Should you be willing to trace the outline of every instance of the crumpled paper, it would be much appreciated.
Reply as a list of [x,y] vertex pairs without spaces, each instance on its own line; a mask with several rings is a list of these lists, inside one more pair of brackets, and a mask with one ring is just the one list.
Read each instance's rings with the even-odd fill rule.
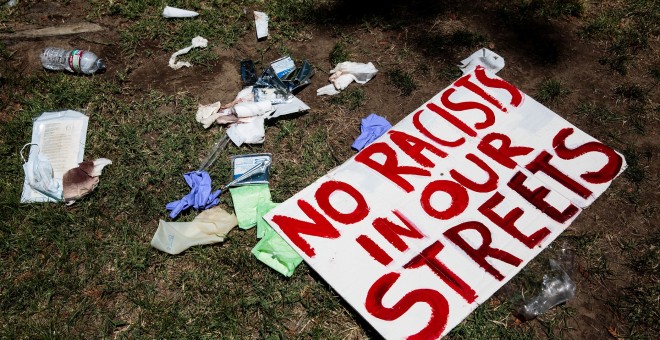
[[504,58],[500,56],[494,52],[486,48],[482,48],[471,55],[467,58],[461,61],[459,67],[462,71],[464,75],[470,72],[478,66],[482,66],[486,69],[493,73],[497,73],[504,68],[505,64]]
[[151,246],[162,251],[175,255],[180,253],[192,246],[217,243],[223,241],[228,233],[237,225],[237,220],[235,214],[230,214],[220,207],[217,206],[210,209],[203,211],[191,222],[167,222],[160,219],[158,228],[151,241]]
[[193,65],[188,62],[176,62],[176,58],[179,56],[187,53],[194,48],[200,48],[207,47],[208,43],[208,40],[200,36],[198,36],[192,39],[192,45],[182,49],[172,54],[169,60],[169,66],[173,69],[177,70],[183,67],[190,67]]
[[113,163],[108,159],[104,158],[100,158],[93,161],[86,161],[79,163],[78,167],[68,170],[63,176],[63,194],[64,200],[67,204],[71,204],[93,191],[98,185],[100,176],[104,167]]
[[386,119],[373,113],[361,120],[361,133],[352,145],[355,150],[359,151],[361,150],[379,137],[388,131],[392,126]]
[[347,61],[337,64],[334,69],[330,71],[331,76],[329,78],[330,84],[318,89],[317,91],[317,95],[333,95],[337,94],[343,90],[354,81],[360,84],[364,84],[371,80],[375,76],[378,71],[370,61],[368,64]]

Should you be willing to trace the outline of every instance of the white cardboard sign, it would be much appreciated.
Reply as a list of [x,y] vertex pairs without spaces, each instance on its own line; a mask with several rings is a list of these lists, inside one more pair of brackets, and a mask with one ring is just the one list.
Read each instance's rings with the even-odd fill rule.
[[447,333],[494,293],[570,225],[580,212],[594,201],[627,166],[623,156],[578,129],[504,80],[479,67],[452,84],[405,118],[384,135],[347,161],[267,214],[265,220],[300,253],[304,259],[385,338],[439,338]]

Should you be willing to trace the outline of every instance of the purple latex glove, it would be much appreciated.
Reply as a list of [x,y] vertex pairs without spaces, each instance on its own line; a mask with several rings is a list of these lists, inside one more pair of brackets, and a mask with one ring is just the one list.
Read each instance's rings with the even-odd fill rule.
[[372,113],[368,117],[361,119],[361,133],[352,145],[352,148],[358,151],[362,150],[365,147],[389,130],[392,126],[386,119],[382,117]]
[[221,193],[221,189],[211,193],[211,179],[209,175],[206,171],[195,171],[184,174],[184,178],[192,191],[180,200],[171,202],[166,205],[166,209],[171,211],[170,218],[174,219],[182,211],[192,207],[197,210],[204,210],[210,208],[219,204],[219,199],[218,197]]

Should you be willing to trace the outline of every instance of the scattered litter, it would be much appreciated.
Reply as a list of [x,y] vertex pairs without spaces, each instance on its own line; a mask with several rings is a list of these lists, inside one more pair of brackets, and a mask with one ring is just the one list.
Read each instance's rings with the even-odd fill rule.
[[392,126],[386,119],[373,113],[361,120],[361,128],[360,126],[361,133],[352,145],[352,148],[358,151],[362,150],[365,147],[382,135],[388,131]]
[[240,63],[241,74],[241,78],[243,83],[243,87],[247,87],[255,84],[257,80],[257,73],[255,65],[252,60],[242,60]]
[[272,163],[272,155],[267,153],[261,153],[257,154],[250,154],[234,156],[231,158],[232,170],[232,182],[226,186],[237,186],[249,184],[265,184],[269,183],[270,171],[270,166]]
[[238,226],[242,229],[249,229],[255,226],[257,222],[256,213],[256,208],[259,204],[272,201],[268,184],[254,184],[230,188],[229,190],[231,194],[235,212],[238,220]]
[[86,22],[79,23],[57,26],[35,29],[24,30],[10,33],[0,33],[0,38],[5,39],[19,39],[42,38],[47,37],[68,35],[73,34],[88,33],[101,31],[105,29],[97,24]]
[[212,192],[210,175],[205,171],[195,171],[184,174],[184,178],[192,191],[180,200],[171,202],[166,205],[166,209],[171,212],[169,216],[173,219],[177,217],[179,213],[191,207],[197,210],[205,210],[217,205],[220,202],[218,197],[222,191],[218,190]]
[[198,171],[206,171],[215,161],[220,153],[220,151],[224,149],[228,143],[230,139],[226,134],[223,134],[221,138],[213,145],[211,151],[203,161],[199,167]]
[[318,89],[317,91],[317,95],[333,95],[337,94],[347,87],[347,86],[354,81],[360,84],[364,84],[372,79],[378,71],[371,62],[367,64],[347,61],[337,64],[334,69],[330,71],[331,76],[329,78],[330,84]]
[[269,19],[267,14],[263,12],[254,11],[254,14],[256,30],[257,39],[259,40],[268,36],[268,21]]
[[[264,237],[258,242],[252,250],[253,255],[258,259],[281,274],[287,277],[291,277],[293,274],[295,269],[303,260],[301,256],[278,234],[274,230],[270,229],[266,233]],[[261,220],[263,220],[263,215],[257,217]]]
[[550,259],[549,262],[550,272],[543,275],[542,287],[540,293],[531,299],[526,301],[524,305],[518,309],[517,314],[523,321],[531,320],[546,312],[550,309],[571,299],[575,296],[576,287],[567,271],[571,271],[572,265],[572,252],[564,246],[561,250],[561,255],[558,260]]
[[69,205],[90,193],[98,186],[100,176],[104,167],[113,163],[108,159],[104,158],[100,158],[93,161],[86,161],[79,163],[78,167],[72,168],[65,173],[63,177],[63,197],[65,202]]
[[8,2],[7,0],[6,6],[11,7],[15,6],[17,4],[17,0],[9,0]]
[[271,198],[268,183],[272,158],[270,154],[250,154],[246,155],[234,156],[232,159],[232,182],[225,186],[228,187],[232,197],[239,227],[243,229],[248,229],[253,227],[257,224],[256,213],[256,209],[259,204],[270,202]]
[[249,120],[233,124],[228,128],[226,132],[229,137],[236,146],[240,146],[245,143],[250,144],[260,144],[264,142],[265,138],[265,125],[263,117],[252,117],[247,119]]
[[471,55],[467,58],[461,61],[461,65],[457,65],[462,71],[464,75],[470,72],[478,66],[482,66],[489,71],[493,73],[497,73],[504,68],[505,64],[504,58],[500,56],[494,52],[486,48],[482,48]]
[[89,118],[85,115],[79,112],[69,110],[57,112],[46,112],[34,121],[29,156],[23,167],[26,175],[21,196],[21,203],[40,202],[57,202],[62,200],[61,192],[64,173],[68,170],[76,167],[83,160],[88,122]]
[[104,62],[92,52],[84,50],[68,50],[61,48],[50,47],[43,50],[41,54],[41,58],[42,66],[46,69],[56,71],[66,70],[70,72],[83,73],[89,75],[106,68]]
[[188,53],[191,49],[196,48],[202,48],[207,47],[208,40],[200,36],[198,36],[192,39],[192,45],[188,47],[182,49],[172,54],[169,61],[169,66],[173,69],[177,70],[183,67],[190,67],[193,65],[188,62],[176,62],[176,57]]
[[[38,192],[56,201],[60,201],[63,196],[63,192],[62,183],[54,178],[53,169],[51,164],[47,157],[41,154],[37,144],[34,144],[35,147],[30,149],[30,154],[27,162],[23,156],[23,149],[33,144],[25,144],[21,150],[21,157],[24,163],[23,167],[25,175],[25,181],[29,186],[29,188]],[[33,151],[36,155],[32,155]],[[25,202],[22,197],[22,202]]]
[[210,209],[203,211],[195,217],[192,222],[168,222],[163,220],[159,220],[159,226],[151,241],[151,246],[159,250],[174,255],[178,254],[191,247],[197,245],[203,245],[216,243],[224,241],[226,236],[237,224],[236,216],[227,212],[220,207],[217,206]]
[[162,16],[165,18],[178,18],[195,17],[199,15],[197,12],[178,8],[167,6],[166,6],[163,11]]
[[205,105],[199,104],[195,119],[207,129],[215,122],[219,124],[229,124],[226,134],[235,145],[264,143],[265,138],[265,119],[269,119],[303,111],[309,110],[309,106],[293,95],[293,92],[310,83],[314,72],[310,64],[306,60],[298,69],[290,57],[284,57],[272,62],[259,78],[256,78],[256,70],[254,64],[251,60],[241,60],[241,77],[244,84],[255,84],[251,86],[247,86],[238,93],[235,100],[223,106],[220,102]]
[[294,96],[291,101],[292,102],[287,103],[283,103],[275,105],[275,109],[267,118],[269,119],[300,112],[308,111],[311,108],[303,102],[301,100]]
[[266,236],[267,232],[272,231],[272,227],[263,219],[263,216],[278,205],[280,203],[275,203],[268,201],[270,202],[262,202],[257,205],[256,209],[257,217],[256,230],[257,238],[260,239]]

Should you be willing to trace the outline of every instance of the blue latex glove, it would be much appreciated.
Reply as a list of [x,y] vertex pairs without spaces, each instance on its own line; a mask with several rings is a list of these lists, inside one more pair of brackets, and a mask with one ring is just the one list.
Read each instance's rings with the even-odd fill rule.
[[195,171],[184,174],[184,178],[191,189],[191,192],[180,200],[171,202],[166,205],[166,210],[171,210],[170,218],[174,219],[182,211],[192,207],[197,210],[204,210],[210,208],[219,204],[219,200],[218,196],[223,192],[219,189],[212,193],[211,190],[211,179],[209,175],[206,171]]
[[353,148],[358,151],[362,150],[365,147],[389,130],[392,126],[386,119],[382,117],[372,113],[368,117],[361,119],[361,133],[352,145],[352,149]]

